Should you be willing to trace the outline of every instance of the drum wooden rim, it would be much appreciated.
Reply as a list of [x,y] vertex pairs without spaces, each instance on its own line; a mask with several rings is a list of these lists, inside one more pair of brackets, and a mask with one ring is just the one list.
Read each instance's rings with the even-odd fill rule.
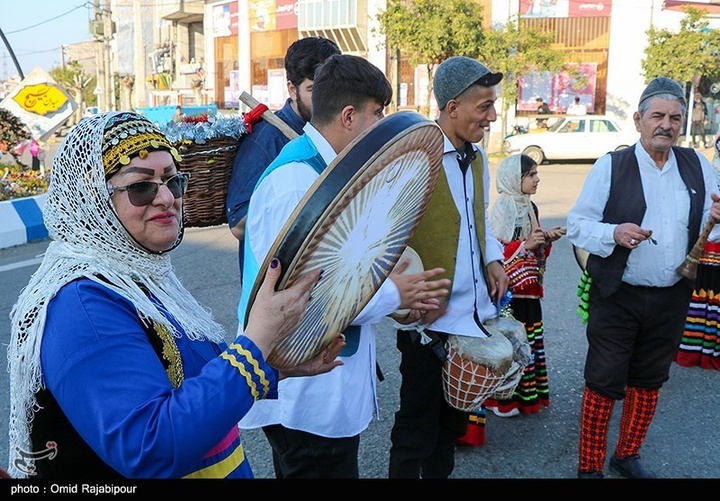
[[[421,258],[413,248],[407,245],[398,262],[399,263],[406,259],[410,261],[407,268],[404,270],[403,274],[412,274],[421,273],[424,271],[424,267]],[[410,313],[411,309],[398,309],[390,316],[397,320],[405,317]]]

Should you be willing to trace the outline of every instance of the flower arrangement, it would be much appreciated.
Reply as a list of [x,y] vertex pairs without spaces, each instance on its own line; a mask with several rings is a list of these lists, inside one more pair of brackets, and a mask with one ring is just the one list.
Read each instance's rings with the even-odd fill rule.
[[202,114],[197,116],[185,116],[182,121],[176,122],[171,122],[164,126],[163,130],[169,141],[177,147],[194,143],[200,145],[205,144],[212,139],[227,138],[232,138],[238,141],[246,132],[246,128],[242,117],[226,117],[220,114],[214,116],[206,114]]
[[46,192],[48,187],[48,179],[36,171],[24,168],[20,165],[4,164],[0,164],[0,201],[33,196],[41,194]]

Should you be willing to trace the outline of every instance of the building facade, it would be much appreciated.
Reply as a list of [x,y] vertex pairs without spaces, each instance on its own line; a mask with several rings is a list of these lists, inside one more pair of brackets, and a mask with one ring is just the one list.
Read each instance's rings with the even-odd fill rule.
[[[116,38],[118,45],[146,51],[142,71],[135,69],[136,86],[141,75],[146,85],[137,87],[144,98],[135,97],[134,105],[187,104],[214,104],[225,110],[244,110],[238,96],[246,92],[273,109],[281,107],[287,95],[283,56],[288,46],[297,39],[309,36],[323,36],[333,39],[344,52],[365,57],[383,70],[394,85],[395,93],[392,109],[421,109],[426,103],[428,80],[425,68],[412,68],[403,56],[387,47],[378,34],[377,14],[385,7],[385,0],[165,0],[156,3],[152,15],[125,17],[134,19],[133,27],[152,32],[152,44],[142,43],[142,37],[132,36],[133,42],[120,42],[120,32]],[[678,29],[687,4],[708,9],[711,28],[720,27],[714,11],[720,9],[717,1],[699,0],[686,2],[661,0],[476,0],[488,27],[500,27],[511,19],[553,33],[554,45],[567,53],[567,62],[576,66],[573,73],[523,75],[517,104],[511,107],[507,127],[525,114],[532,113],[535,97],[543,97],[553,112],[562,113],[577,94],[590,112],[615,116],[625,127],[633,128],[632,114],[646,82],[641,67],[650,27]],[[706,97],[715,124],[717,107],[714,94]],[[491,129],[491,136],[505,136],[497,121]],[[112,0],[120,4],[138,4],[138,0]],[[124,68],[123,57],[118,51],[118,69]],[[430,102],[430,114],[437,112]]]

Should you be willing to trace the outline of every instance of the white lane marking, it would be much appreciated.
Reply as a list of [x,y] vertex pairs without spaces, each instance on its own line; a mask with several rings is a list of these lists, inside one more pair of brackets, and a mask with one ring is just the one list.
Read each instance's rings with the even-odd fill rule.
[[22,261],[14,263],[7,265],[0,266],[0,273],[23,267],[35,265],[41,263],[44,257],[38,257],[38,258]]

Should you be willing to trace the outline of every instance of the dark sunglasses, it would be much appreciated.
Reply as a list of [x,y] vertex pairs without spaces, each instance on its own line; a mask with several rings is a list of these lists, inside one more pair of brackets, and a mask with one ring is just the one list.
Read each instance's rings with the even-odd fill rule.
[[187,174],[179,173],[160,183],[149,181],[142,181],[123,186],[115,186],[108,183],[106,184],[111,197],[115,192],[122,191],[126,191],[131,204],[138,207],[146,206],[152,203],[156,196],[161,185],[165,185],[173,195],[175,199],[181,198],[186,192],[190,176]]

